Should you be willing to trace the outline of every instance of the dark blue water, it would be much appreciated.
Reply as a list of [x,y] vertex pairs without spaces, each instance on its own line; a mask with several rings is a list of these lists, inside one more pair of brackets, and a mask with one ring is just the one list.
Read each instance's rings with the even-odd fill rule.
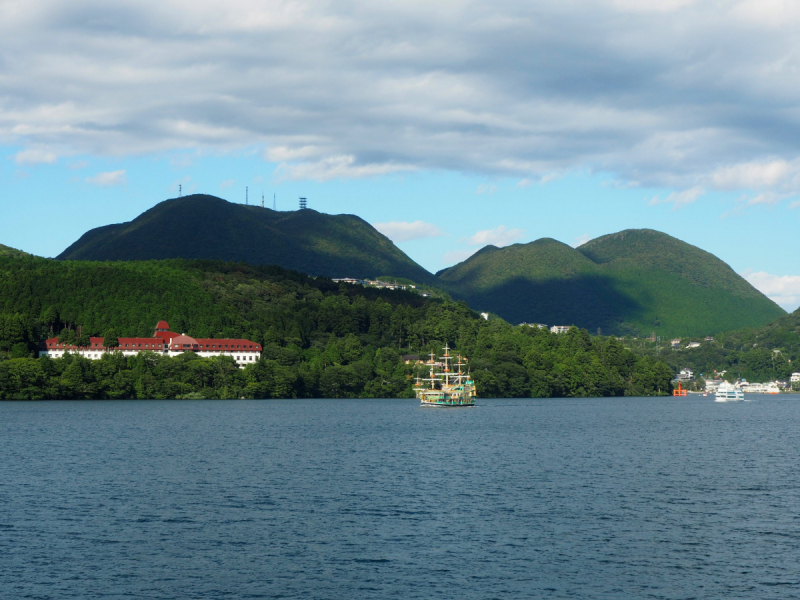
[[473,599],[504,598],[800,598],[800,396],[764,397],[752,402],[715,404],[711,398],[547,400],[483,400],[473,409],[422,409],[412,400],[201,401],[0,403],[0,598],[331,598]]

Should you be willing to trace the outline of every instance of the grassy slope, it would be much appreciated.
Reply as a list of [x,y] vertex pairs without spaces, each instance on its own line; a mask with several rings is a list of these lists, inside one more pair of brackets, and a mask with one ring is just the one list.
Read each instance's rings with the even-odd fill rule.
[[89,231],[60,255],[58,259],[79,260],[142,260],[176,258],[243,261],[252,264],[273,264],[315,275],[334,277],[374,277],[380,274],[388,274],[427,283],[434,281],[433,276],[410,259],[389,240],[360,218],[352,215],[325,215],[312,210],[280,212],[258,207],[233,204],[212,196],[194,195],[162,202],[128,223],[106,226]]
[[453,295],[467,300],[473,308],[492,311],[513,322],[534,321],[552,324],[575,324],[593,330],[600,327],[605,333],[656,332],[661,335],[704,335],[737,328],[764,325],[785,313],[713,255],[665,234],[649,230],[629,230],[593,240],[576,250],[555,240],[545,239],[481,252],[464,262],[438,274]]

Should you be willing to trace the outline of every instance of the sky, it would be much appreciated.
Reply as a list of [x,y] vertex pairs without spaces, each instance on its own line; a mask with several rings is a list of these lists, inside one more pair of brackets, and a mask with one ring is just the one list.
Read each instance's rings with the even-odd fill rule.
[[461,261],[486,244],[505,245],[550,237],[574,246],[599,236],[629,228],[655,228],[715,254],[788,311],[800,307],[800,3],[788,0],[637,0],[479,1],[241,0],[0,1],[0,243],[43,256],[56,256],[89,228],[130,220],[162,200],[184,193],[210,193],[234,202],[276,203],[278,210],[295,210],[301,195],[319,212],[356,214],[375,226],[432,273]]

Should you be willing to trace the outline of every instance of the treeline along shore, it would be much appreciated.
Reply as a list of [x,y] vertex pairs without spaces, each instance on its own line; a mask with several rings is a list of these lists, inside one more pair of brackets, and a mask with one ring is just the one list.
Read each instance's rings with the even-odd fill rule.
[[[632,352],[614,337],[591,336],[577,327],[560,336],[538,328],[513,326],[500,319],[484,320],[463,302],[426,298],[414,293],[351,286],[274,267],[210,261],[177,260],[116,262],[57,261],[20,254],[0,256],[0,400],[65,399],[194,398],[413,397],[414,376],[424,369],[403,356],[440,353],[445,343],[467,357],[481,397],[557,397],[671,394],[671,370],[660,360]],[[151,336],[158,320],[167,319],[174,330],[202,338],[246,338],[264,345],[260,360],[241,369],[230,357],[201,358],[191,352],[172,358],[152,353],[126,356],[110,351],[97,361],[70,354],[60,359],[36,358],[42,340],[57,335],[72,340],[104,335]]]

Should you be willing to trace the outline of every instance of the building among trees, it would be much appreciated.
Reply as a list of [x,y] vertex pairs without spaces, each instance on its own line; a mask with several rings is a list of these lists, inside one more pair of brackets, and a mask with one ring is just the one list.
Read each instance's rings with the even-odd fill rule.
[[48,356],[52,358],[62,358],[66,352],[80,355],[88,359],[95,360],[100,359],[104,353],[119,352],[126,356],[132,356],[144,352],[151,352],[166,356],[174,357],[187,352],[193,352],[202,357],[223,356],[232,356],[240,366],[258,361],[262,348],[260,344],[244,339],[197,339],[170,331],[168,322],[162,320],[158,322],[153,338],[138,338],[116,337],[112,332],[108,332],[105,337],[78,337],[73,340],[61,338],[51,338],[42,343],[39,356]]

